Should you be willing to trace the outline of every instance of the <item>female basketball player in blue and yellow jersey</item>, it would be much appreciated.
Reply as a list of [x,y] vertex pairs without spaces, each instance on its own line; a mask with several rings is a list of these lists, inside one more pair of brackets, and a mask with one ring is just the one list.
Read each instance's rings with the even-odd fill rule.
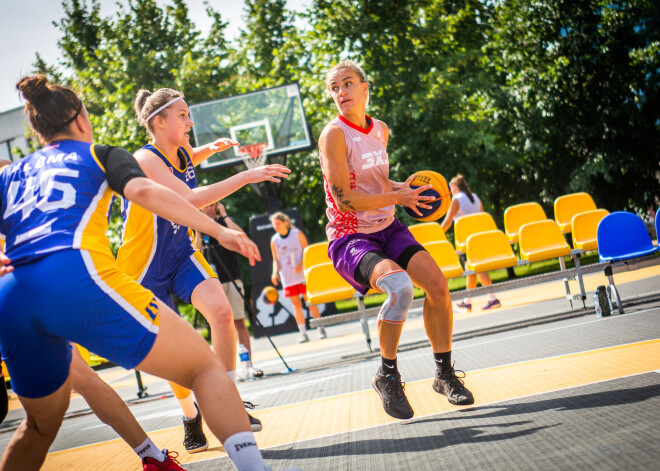
[[[159,217],[127,201],[122,205],[125,222],[123,240],[117,258],[120,267],[141,284],[151,290],[164,302],[171,303],[172,294],[197,308],[209,322],[214,352],[222,360],[232,379],[236,380],[236,336],[230,304],[217,277],[194,244],[188,228]],[[263,181],[280,182],[290,171],[282,165],[268,165],[245,171],[220,182],[198,188],[194,167],[215,153],[239,143],[226,138],[192,149],[188,137],[193,125],[182,93],[165,87],[152,93],[146,90],[139,90],[135,102],[135,110],[140,124],[144,125],[153,140],[135,153],[135,157],[149,178],[175,191],[194,206],[200,209],[225,197],[248,183]],[[172,388],[181,405],[184,417],[184,446],[190,452],[202,451],[209,446],[203,434],[201,418],[189,391],[172,384]],[[261,424],[256,418],[249,416],[255,432],[261,429]]]
[[361,67],[353,61],[343,61],[329,70],[325,82],[328,94],[333,100],[340,114],[323,129],[319,139],[319,154],[323,174],[329,223],[326,229],[329,245],[329,255],[336,269],[351,285],[364,294],[371,287],[387,294],[378,318],[379,341],[382,355],[381,367],[371,381],[381,398],[385,411],[393,417],[405,419],[415,415],[406,397],[396,363],[397,350],[404,321],[413,299],[413,283],[426,292],[423,310],[425,328],[433,349],[437,369],[433,389],[455,404],[471,404],[474,398],[456,375],[451,363],[451,346],[453,315],[447,281],[431,256],[414,238],[408,229],[394,217],[395,204],[408,207],[419,213],[417,207],[429,208],[425,201],[432,198],[419,195],[427,186],[411,189],[412,175],[405,183],[390,181],[387,149],[389,130],[386,124],[365,114],[370,92],[367,77]]
[[122,149],[93,145],[93,133],[88,113],[77,95],[69,89],[48,83],[43,75],[22,78],[17,85],[27,102],[25,109],[31,124],[46,147],[0,170],[0,232],[5,236],[6,250],[0,257],[0,347],[15,390],[24,408],[27,418],[19,427],[5,451],[0,466],[2,470],[35,470],[40,467],[61,423],[69,402],[71,382],[69,367],[71,360],[70,341],[74,341],[126,368],[136,368],[168,379],[193,389],[211,430],[222,442],[238,469],[267,469],[254,440],[248,419],[235,386],[227,376],[224,366],[195,331],[153,294],[118,269],[108,246],[106,212],[115,192],[166,218],[213,235],[224,244],[250,257],[258,257],[258,248],[246,237],[241,237],[215,223],[172,191],[146,178],[132,156]]

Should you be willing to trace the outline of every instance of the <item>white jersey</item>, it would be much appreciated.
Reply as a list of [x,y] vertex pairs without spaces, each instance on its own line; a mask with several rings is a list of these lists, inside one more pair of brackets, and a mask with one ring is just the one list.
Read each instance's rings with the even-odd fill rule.
[[473,199],[474,197],[474,202],[471,202],[467,195],[463,192],[459,192],[458,194],[453,196],[453,198],[459,201],[459,208],[455,216],[455,220],[463,216],[467,215],[481,212],[481,203],[479,199],[476,194],[472,193]]
[[287,236],[283,237],[278,233],[274,234],[271,240],[275,247],[276,256],[279,264],[279,274],[281,283],[284,288],[297,285],[305,282],[303,270],[298,273],[294,272],[295,267],[302,261],[303,249],[299,240],[299,229],[295,228],[291,228]]

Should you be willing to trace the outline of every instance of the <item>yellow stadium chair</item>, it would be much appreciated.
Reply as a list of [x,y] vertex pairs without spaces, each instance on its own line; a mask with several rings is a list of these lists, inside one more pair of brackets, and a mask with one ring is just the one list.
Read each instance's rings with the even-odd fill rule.
[[446,236],[440,225],[435,222],[426,222],[409,226],[409,230],[418,242],[419,244],[424,245],[430,242],[443,241],[447,240]]
[[327,252],[328,252],[328,241],[308,245],[304,250],[303,255],[303,266],[305,275],[311,267],[317,265],[330,262]]
[[571,254],[571,248],[566,241],[561,230],[556,222],[548,219],[544,221],[534,222],[523,225],[520,229],[519,238],[521,259],[531,262],[562,257]]
[[469,236],[466,242],[466,269],[480,273],[503,268],[512,267],[517,265],[517,260],[505,234],[499,230],[490,231],[478,233]]
[[477,233],[497,230],[494,220],[490,214],[485,212],[481,212],[463,216],[455,221],[454,230],[456,250],[461,253],[465,253],[466,249],[466,242],[469,236]]
[[504,224],[505,232],[511,244],[517,243],[519,240],[519,231],[521,226],[529,222],[542,221],[548,219],[541,205],[535,202],[529,202],[511,206],[506,209],[504,213]]
[[597,208],[591,196],[583,192],[564,195],[555,199],[554,207],[555,220],[561,231],[565,234],[572,232],[572,219],[574,215],[588,211],[596,210]]
[[604,209],[596,209],[598,210],[588,211],[575,215],[572,220],[572,232],[573,248],[585,251],[598,250],[597,233],[597,228],[600,221],[610,212]]
[[458,257],[452,245],[447,241],[437,241],[424,244],[424,248],[428,251],[433,258],[444,275],[448,279],[462,276],[463,270]]
[[306,274],[306,284],[307,294],[310,304],[321,304],[346,299],[353,297],[355,291],[335,270],[331,262],[327,262],[318,265],[312,266]]
[[2,372],[5,381],[9,381],[10,379],[10,377],[8,371],[4,362],[2,362]]

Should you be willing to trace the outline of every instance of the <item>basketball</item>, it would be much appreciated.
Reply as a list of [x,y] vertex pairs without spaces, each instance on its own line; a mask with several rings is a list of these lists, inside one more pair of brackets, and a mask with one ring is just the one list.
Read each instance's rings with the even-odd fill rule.
[[440,174],[436,172],[428,170],[415,172],[410,188],[417,188],[421,186],[432,185],[432,187],[422,192],[421,196],[433,196],[433,200],[423,202],[432,207],[428,209],[419,207],[417,208],[421,215],[419,217],[411,208],[405,207],[403,208],[410,216],[419,221],[424,222],[434,221],[444,216],[449,209],[451,202],[451,194],[446,179]]
[[266,286],[263,290],[262,294],[262,298],[265,303],[271,305],[275,304],[278,299],[278,293],[276,289],[274,287],[270,286]]

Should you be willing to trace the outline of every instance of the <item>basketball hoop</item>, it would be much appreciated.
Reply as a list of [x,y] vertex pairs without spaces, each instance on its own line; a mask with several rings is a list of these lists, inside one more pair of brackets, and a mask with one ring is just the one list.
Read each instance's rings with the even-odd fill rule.
[[256,143],[253,144],[242,146],[238,148],[238,153],[248,169],[252,169],[264,165],[267,155],[266,151],[268,147],[268,143]]

